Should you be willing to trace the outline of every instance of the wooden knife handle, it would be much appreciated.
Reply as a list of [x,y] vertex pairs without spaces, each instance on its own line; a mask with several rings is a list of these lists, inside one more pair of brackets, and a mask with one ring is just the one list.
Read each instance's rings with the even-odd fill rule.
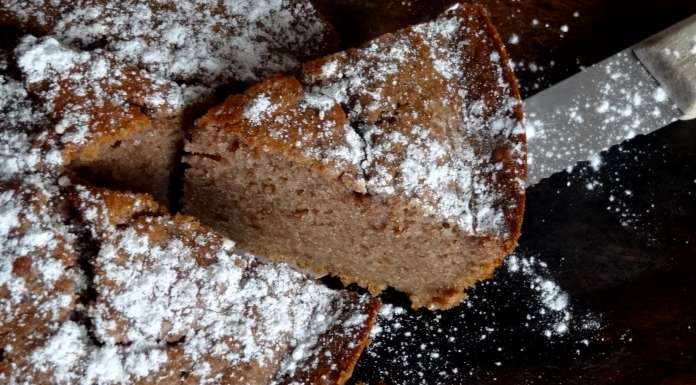
[[641,62],[656,79],[683,113],[682,120],[696,119],[696,14],[687,19],[666,29],[640,43],[634,47],[634,52]]

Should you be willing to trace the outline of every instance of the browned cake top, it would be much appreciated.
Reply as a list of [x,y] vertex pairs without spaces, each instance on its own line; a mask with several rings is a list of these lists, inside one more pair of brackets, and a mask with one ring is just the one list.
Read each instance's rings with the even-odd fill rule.
[[274,72],[283,72],[297,68],[303,60],[323,51],[335,41],[333,29],[320,17],[309,0],[187,0],[183,1],[161,0],[131,0],[125,1],[103,0],[5,0],[0,6],[0,22],[22,26],[41,33],[53,34],[62,42],[81,47],[103,46],[125,62],[132,63],[166,78],[187,83],[195,83],[204,88],[231,82],[252,82]]
[[[324,375],[335,379],[345,367],[340,357],[355,348],[369,328],[377,303],[366,296],[334,291],[316,283],[286,266],[261,262],[254,257],[236,254],[233,242],[209,231],[192,218],[184,216],[161,216],[159,207],[148,197],[80,189],[77,198],[84,216],[101,246],[94,263],[97,300],[90,312],[96,337],[107,344],[127,343],[143,351],[165,350],[166,342],[182,351],[176,363],[202,383],[279,383],[312,365],[325,365]],[[143,368],[149,365],[148,372],[156,372],[167,358],[161,353],[153,353],[153,360],[141,363]],[[329,344],[319,342],[324,335],[338,342],[334,351]],[[130,373],[136,379],[139,373]]]
[[[234,243],[207,230],[191,217],[167,215],[149,196],[75,187],[72,200],[85,223],[68,227],[69,217],[57,189],[35,176],[27,176],[23,182],[0,182],[0,300],[0,340],[3,354],[0,364],[0,382],[20,385],[39,384],[165,384],[176,383],[237,384],[281,384],[321,379],[328,384],[345,382],[367,340],[379,303],[367,296],[330,290],[286,266],[262,262],[255,257],[234,253]],[[74,232],[86,225],[99,249],[91,262],[94,275],[89,284],[78,264],[81,253]],[[76,302],[88,286],[95,291],[95,300]]]
[[76,305],[78,293],[84,289],[86,280],[82,272],[77,266],[79,254],[75,246],[75,237],[64,223],[66,215],[56,189],[37,178],[29,177],[20,182],[15,180],[0,181],[0,264],[0,354],[0,383],[12,383],[13,373],[21,372],[25,375],[37,365],[43,364],[41,360],[37,361],[31,353],[39,347],[67,321]]
[[334,175],[341,175],[347,186],[357,192],[387,199],[400,195],[436,217],[455,225],[466,233],[514,241],[518,234],[523,203],[526,168],[526,149],[518,90],[503,47],[483,9],[477,6],[455,5],[436,20],[380,37],[362,48],[345,51],[305,65],[302,80],[276,78],[254,87],[242,96],[233,96],[198,122],[199,129],[224,127],[253,148],[286,153],[301,161],[316,165]]
[[3,118],[0,157],[2,172],[9,173],[56,169],[78,156],[88,158],[96,156],[97,150],[102,143],[117,140],[149,126],[151,117],[170,117],[180,114],[183,104],[181,89],[175,84],[118,61],[114,55],[103,50],[81,52],[68,48],[52,38],[36,38],[27,35],[16,50],[17,64],[23,78],[21,82],[7,77],[0,78],[0,112]]

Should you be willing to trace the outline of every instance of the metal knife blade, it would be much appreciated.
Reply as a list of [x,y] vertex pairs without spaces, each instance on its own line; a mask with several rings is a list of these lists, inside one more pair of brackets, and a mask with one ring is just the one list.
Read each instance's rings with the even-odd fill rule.
[[599,159],[599,152],[635,136],[657,130],[680,118],[691,118],[696,104],[696,16],[690,18],[567,79],[525,100],[528,143],[528,187],[559,171],[573,167],[579,161]]

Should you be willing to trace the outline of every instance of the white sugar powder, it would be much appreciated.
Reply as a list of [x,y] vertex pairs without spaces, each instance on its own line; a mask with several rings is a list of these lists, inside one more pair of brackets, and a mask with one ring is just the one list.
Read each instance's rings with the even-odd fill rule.
[[544,274],[546,267],[544,263],[533,257],[527,258],[510,255],[506,261],[506,265],[509,272],[529,276],[531,287],[538,295],[538,301],[542,305],[544,310],[540,315],[550,319],[550,323],[548,328],[544,330],[544,336],[549,337],[565,334],[568,330],[572,315],[567,294],[553,281]]
[[49,339],[43,347],[32,352],[29,358],[37,370],[47,373],[52,373],[52,378],[58,383],[79,383],[80,373],[74,370],[80,366],[82,361],[86,359],[89,354],[90,341],[85,328],[73,322],[66,322],[58,331],[56,335]]
[[268,96],[264,94],[260,94],[249,103],[246,107],[244,111],[244,117],[249,120],[253,124],[259,124],[263,118],[267,117],[274,112],[277,106],[273,104]]
[[29,36],[23,40],[22,44],[17,48],[18,56],[17,63],[24,75],[27,83],[36,83],[46,80],[55,73],[67,72],[88,60],[89,56],[87,53],[78,53],[61,45],[57,40],[51,37],[44,40],[42,44],[36,44],[37,40],[34,36]]

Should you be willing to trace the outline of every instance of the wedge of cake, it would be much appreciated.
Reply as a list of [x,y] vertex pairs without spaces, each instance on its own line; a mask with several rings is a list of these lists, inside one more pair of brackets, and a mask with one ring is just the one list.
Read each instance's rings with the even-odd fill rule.
[[526,146],[518,88],[501,40],[480,6],[456,5],[433,21],[386,35],[363,46],[305,64],[301,78],[275,77],[230,98],[198,120],[185,147],[185,164],[184,211],[197,216],[205,223],[235,239],[240,248],[322,274],[329,273],[340,276],[345,283],[357,283],[376,293],[389,285],[408,294],[414,307],[449,308],[465,297],[464,289],[489,276],[515,244],[520,232],[524,201],[524,181],[526,174]]
[[[232,242],[208,230],[191,217],[166,215],[161,207],[148,196],[119,193],[78,187],[73,197],[100,250],[93,259],[96,299],[88,313],[94,327],[94,336],[106,346],[130,346],[133,354],[151,354],[154,358],[143,363],[140,371],[154,374],[174,371],[189,383],[234,384],[342,384],[349,378],[358,357],[368,341],[369,334],[379,303],[368,296],[345,291],[334,291],[312,281],[285,265],[262,262],[251,256],[236,254]],[[141,372],[131,371],[131,379],[137,379]],[[129,371],[127,359],[121,363],[124,371]]]

